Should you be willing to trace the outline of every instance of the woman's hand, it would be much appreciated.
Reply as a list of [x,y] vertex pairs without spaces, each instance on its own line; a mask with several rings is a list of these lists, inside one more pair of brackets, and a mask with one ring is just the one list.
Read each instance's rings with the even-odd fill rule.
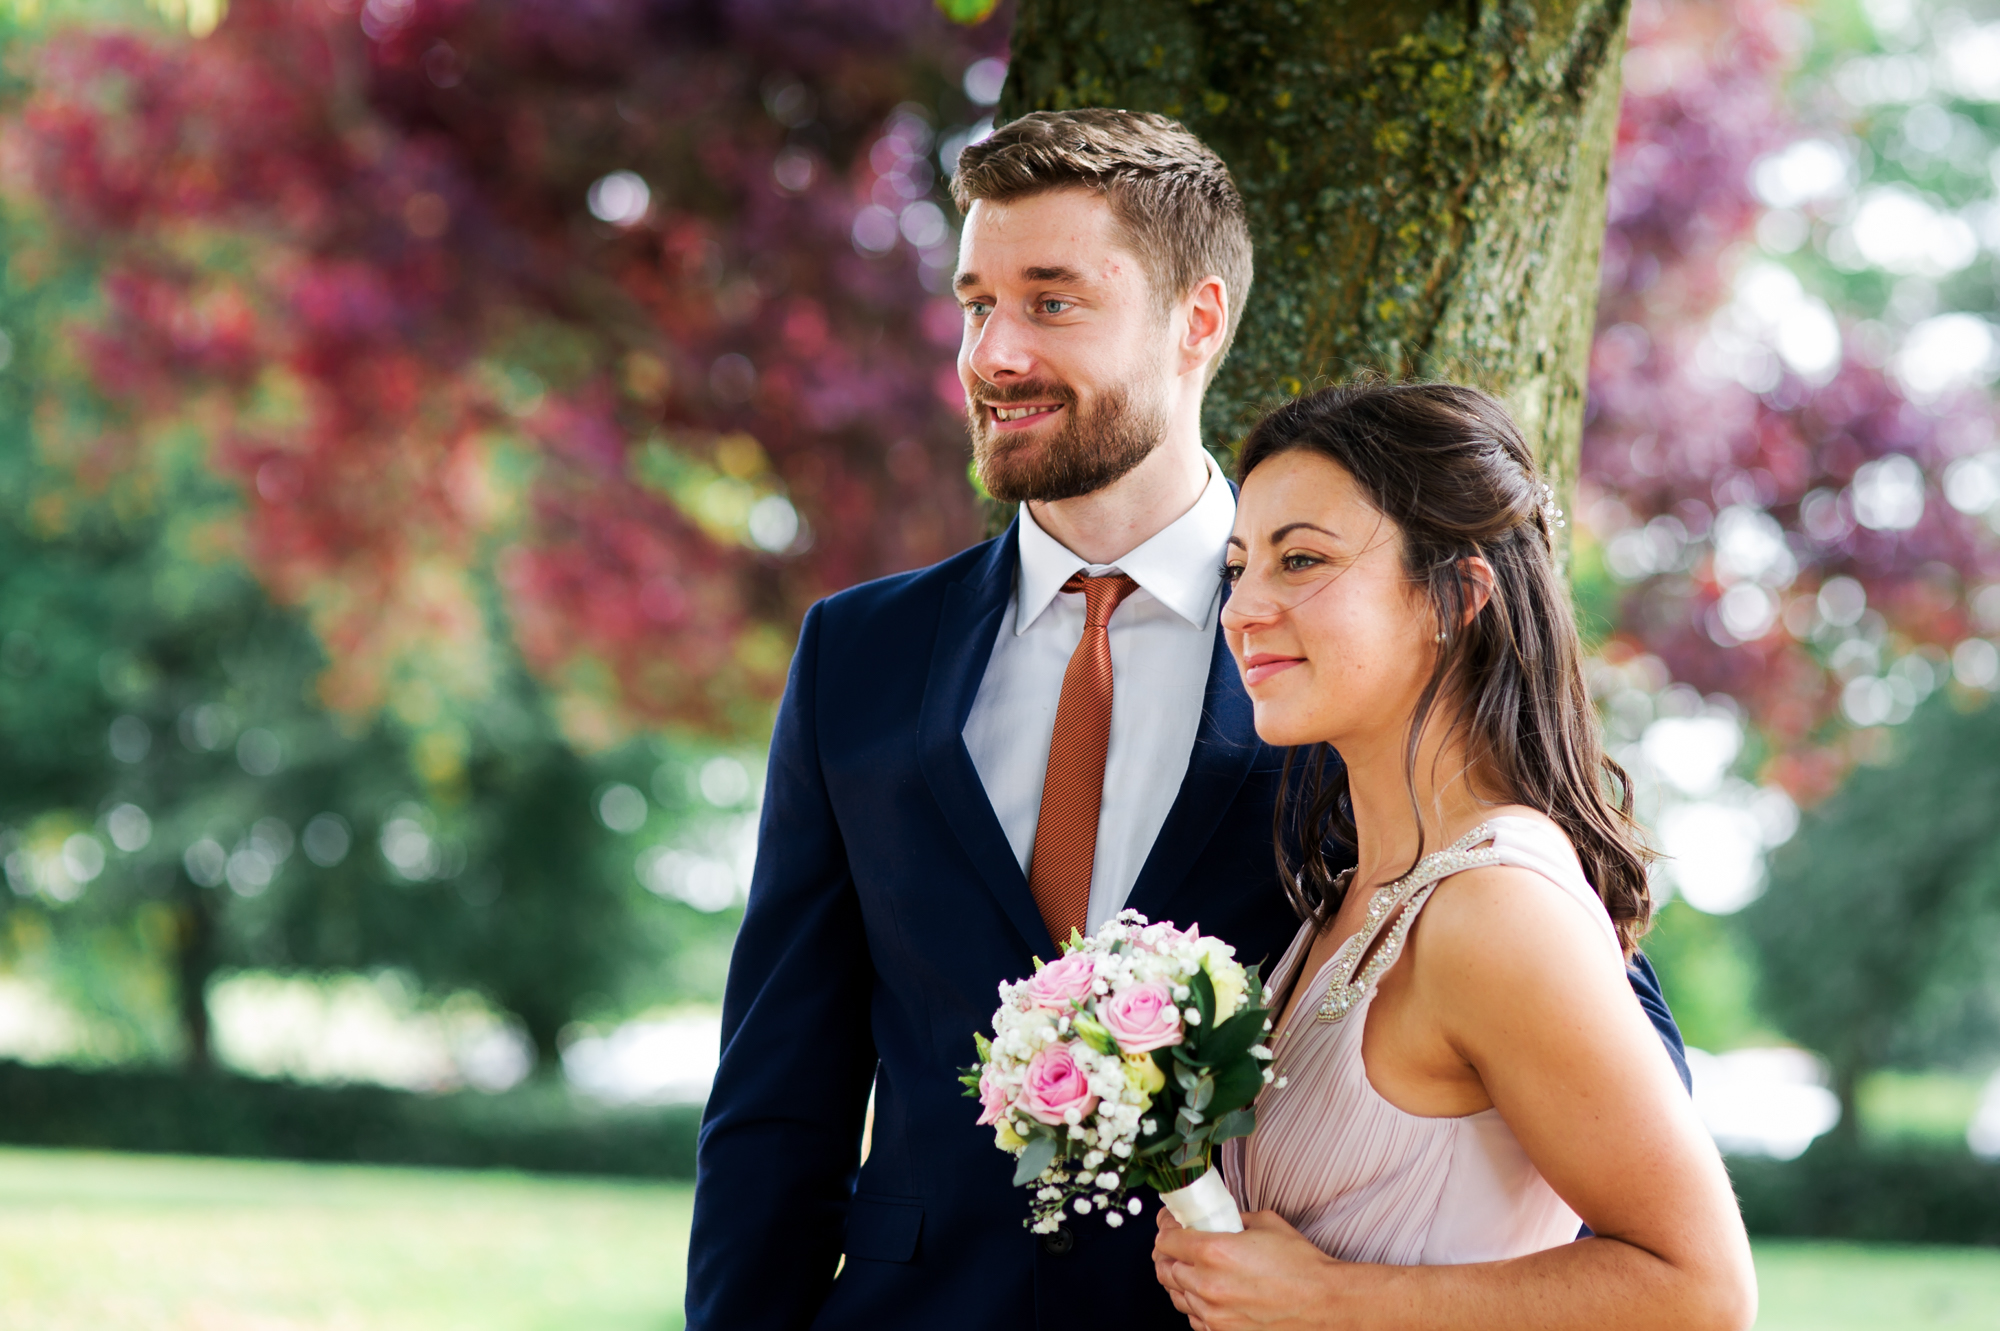
[[1187,1230],[1163,1207],[1158,1213],[1159,1234],[1153,1251],[1157,1275],[1178,1309],[1189,1317],[1193,1331],[1300,1331],[1328,1325],[1325,1319],[1344,1273],[1366,1270],[1337,1262],[1316,1248],[1275,1212],[1263,1211],[1245,1215],[1242,1234],[1212,1234]]

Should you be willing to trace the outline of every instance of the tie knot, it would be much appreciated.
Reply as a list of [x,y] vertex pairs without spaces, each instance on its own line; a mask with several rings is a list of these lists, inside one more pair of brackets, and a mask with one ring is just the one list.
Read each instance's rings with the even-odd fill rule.
[[1107,627],[1109,619],[1123,600],[1139,587],[1131,577],[1121,573],[1098,576],[1079,574],[1071,576],[1061,589],[1065,592],[1084,594],[1086,601],[1086,628]]

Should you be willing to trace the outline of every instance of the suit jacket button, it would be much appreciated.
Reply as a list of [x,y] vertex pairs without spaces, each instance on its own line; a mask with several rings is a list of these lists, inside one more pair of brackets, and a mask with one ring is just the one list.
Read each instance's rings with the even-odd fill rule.
[[1054,1231],[1042,1236],[1041,1243],[1043,1250],[1050,1255],[1059,1257],[1069,1254],[1075,1246],[1074,1234],[1066,1227],[1059,1227]]

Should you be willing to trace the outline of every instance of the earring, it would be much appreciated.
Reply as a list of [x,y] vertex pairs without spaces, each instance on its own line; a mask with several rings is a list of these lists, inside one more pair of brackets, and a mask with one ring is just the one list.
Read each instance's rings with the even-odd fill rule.
[[1441,630],[1435,636],[1434,641],[1439,644],[1444,644],[1447,640],[1447,634]]

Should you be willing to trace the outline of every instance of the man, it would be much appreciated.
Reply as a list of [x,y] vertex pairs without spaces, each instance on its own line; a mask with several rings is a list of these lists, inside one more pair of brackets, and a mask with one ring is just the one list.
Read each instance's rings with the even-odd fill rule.
[[[938,565],[836,594],[807,613],[774,737],[756,874],[725,997],[723,1056],[703,1126],[687,1302],[690,1331],[865,1328],[1185,1327],[1152,1275],[1152,1225],[1078,1221],[1047,1237],[1026,1232],[1027,1198],[955,1078],[996,1005],[996,988],[1126,907],[1222,936],[1248,961],[1274,962],[1298,927],[1276,882],[1270,838],[1283,758],[1256,740],[1248,701],[1217,629],[1222,561],[1235,495],[1200,445],[1200,402],[1234,335],[1251,281],[1251,244],[1241,200],[1222,161],[1178,124],[1157,116],[1097,109],[1024,116],[964,152],[953,189],[965,219],[956,289],[966,316],[959,364],[979,477],[995,497],[1022,504],[1009,532]],[[873,1148],[857,1174],[863,1118],[873,1090]]]

